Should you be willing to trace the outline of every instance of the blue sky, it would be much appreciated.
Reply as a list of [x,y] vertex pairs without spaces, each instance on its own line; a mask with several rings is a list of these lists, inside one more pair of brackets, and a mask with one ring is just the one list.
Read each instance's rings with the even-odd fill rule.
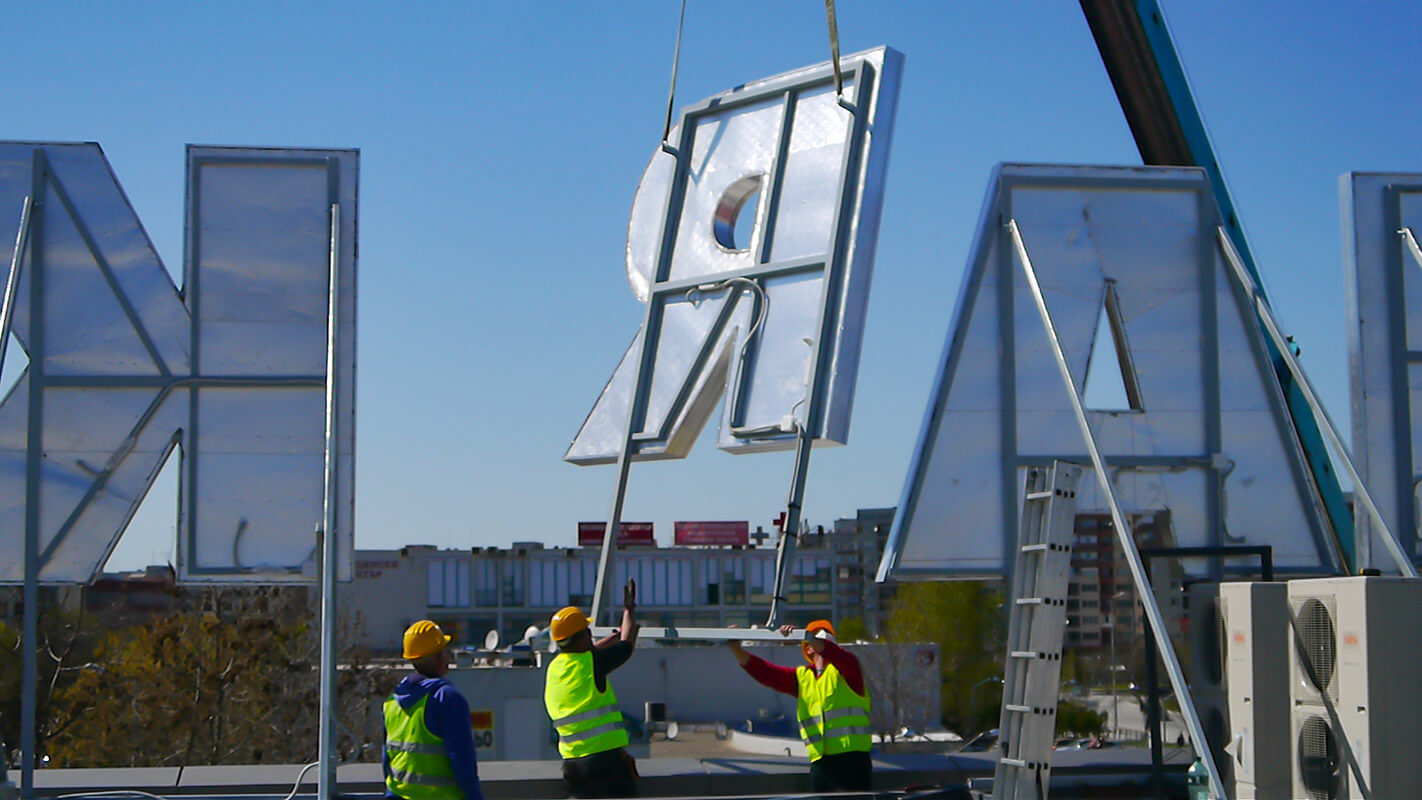
[[[530,540],[571,545],[577,520],[605,519],[616,480],[612,467],[572,467],[560,459],[642,317],[622,274],[626,224],[636,185],[661,136],[679,3],[663,2],[427,3],[36,3],[7,10],[5,139],[99,141],[171,272],[181,272],[185,144],[355,147],[361,149],[357,547],[390,548],[409,542],[468,548]],[[1132,139],[1078,6],[1070,2],[880,2],[838,0],[841,47],[847,53],[887,43],[907,55],[850,443],[812,456],[805,516],[812,525],[898,501],[990,171],[998,161],[1139,164]],[[1340,425],[1349,425],[1338,179],[1347,170],[1422,171],[1422,114],[1416,61],[1422,6],[1413,2],[1165,2],[1166,12],[1279,317],[1304,347],[1304,362]],[[677,97],[679,107],[744,82],[826,60],[829,48],[820,0],[688,1]],[[666,542],[674,520],[739,519],[767,525],[785,503],[789,454],[729,456],[705,436],[686,461],[634,465],[625,519],[653,521]],[[113,569],[172,558],[174,487],[161,483],[110,561]]]

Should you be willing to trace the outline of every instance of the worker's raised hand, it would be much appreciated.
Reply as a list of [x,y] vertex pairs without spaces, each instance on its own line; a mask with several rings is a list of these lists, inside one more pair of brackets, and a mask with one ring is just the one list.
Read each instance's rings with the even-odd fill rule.
[[779,627],[778,631],[783,637],[790,637],[795,630],[795,626],[787,624]]
[[748,663],[750,656],[741,644],[740,640],[730,640],[726,643],[733,653],[738,663],[743,666]]
[[636,584],[635,579],[629,579],[624,586],[623,593],[623,604],[625,609],[630,610],[635,610],[636,604]]

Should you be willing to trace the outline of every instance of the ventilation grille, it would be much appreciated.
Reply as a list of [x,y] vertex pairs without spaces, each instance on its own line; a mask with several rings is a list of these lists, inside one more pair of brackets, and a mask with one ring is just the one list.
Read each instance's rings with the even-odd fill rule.
[[1331,698],[1337,696],[1334,681],[1336,670],[1336,631],[1332,612],[1322,600],[1317,598],[1308,598],[1298,605],[1295,612],[1298,622],[1298,650],[1307,663],[1301,664],[1298,679],[1305,688],[1317,693],[1328,692]]
[[1310,800],[1334,800],[1341,796],[1342,776],[1338,745],[1333,732],[1324,718],[1319,716],[1309,716],[1299,726],[1297,746],[1299,779],[1306,798]]

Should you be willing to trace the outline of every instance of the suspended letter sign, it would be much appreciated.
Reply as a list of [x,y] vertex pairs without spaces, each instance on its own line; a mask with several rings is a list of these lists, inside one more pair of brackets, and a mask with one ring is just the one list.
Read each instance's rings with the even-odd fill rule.
[[627,273],[634,292],[647,306],[646,318],[564,458],[580,465],[615,461],[631,424],[634,459],[683,458],[725,392],[718,446],[735,453],[791,447],[801,426],[822,442],[842,443],[846,440],[902,55],[882,48],[843,58],[845,104],[838,102],[829,63],[753,83],[707,100],[685,111],[669,140],[672,154],[656,152],[643,177],[632,208],[627,247]]
[[23,582],[26,532],[39,540],[38,580],[47,583],[85,583],[101,567],[174,447],[182,448],[178,528],[178,577],[190,581],[302,581],[301,567],[317,558],[315,528],[323,522],[328,296],[333,261],[338,268],[336,529],[341,580],[351,579],[353,524],[356,187],[358,155],[355,151],[188,147],[185,286],[179,295],[99,148],[93,144],[0,143],[0,255],[9,266],[25,197],[34,199],[12,329],[30,359],[22,377],[0,406],[0,553],[0,583]]

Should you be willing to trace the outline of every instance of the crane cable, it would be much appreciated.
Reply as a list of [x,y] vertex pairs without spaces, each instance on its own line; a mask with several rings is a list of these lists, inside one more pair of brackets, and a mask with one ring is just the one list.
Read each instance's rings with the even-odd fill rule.
[[[675,110],[675,93],[686,6],[686,0],[681,0],[679,14],[663,133],[661,140],[661,148],[670,153],[675,151],[668,142]],[[843,76],[841,66],[838,27],[834,0],[825,0],[825,4],[832,65],[837,99],[844,105]]]
[[680,51],[686,5],[686,0],[681,1],[674,52],[664,129],[662,137],[662,149],[670,151],[670,146],[667,141],[670,133],[674,111],[674,102]]
[[834,0],[825,0],[827,20],[836,93],[838,99],[843,100],[843,80],[840,62],[839,38]]

